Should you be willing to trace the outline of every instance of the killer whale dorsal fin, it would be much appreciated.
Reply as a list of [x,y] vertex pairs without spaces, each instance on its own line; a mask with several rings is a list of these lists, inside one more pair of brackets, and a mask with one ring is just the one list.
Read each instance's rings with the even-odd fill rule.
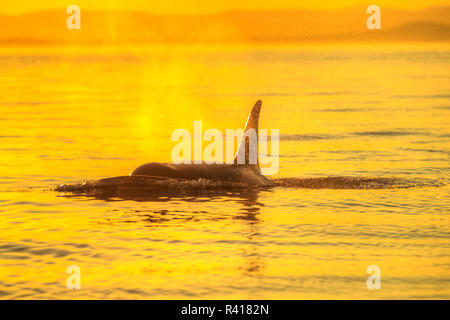
[[234,161],[235,164],[251,164],[256,165],[259,169],[258,143],[258,126],[260,111],[261,111],[262,101],[258,100],[252,109],[249,115],[245,126],[244,133],[236,153]]

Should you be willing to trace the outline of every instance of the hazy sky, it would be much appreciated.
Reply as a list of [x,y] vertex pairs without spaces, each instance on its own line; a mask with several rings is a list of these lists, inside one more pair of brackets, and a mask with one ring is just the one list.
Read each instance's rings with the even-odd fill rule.
[[307,1],[297,0],[170,0],[166,1],[160,0],[4,0],[0,7],[0,13],[7,14],[16,14],[35,11],[61,8],[65,8],[72,4],[79,5],[81,9],[92,10],[141,10],[159,13],[183,13],[187,14],[198,13],[207,13],[241,9],[248,10],[257,9],[262,10],[304,8],[313,9],[331,9],[356,5],[368,6],[372,4],[393,8],[414,9],[439,5],[450,5],[450,0],[365,0],[311,0]]

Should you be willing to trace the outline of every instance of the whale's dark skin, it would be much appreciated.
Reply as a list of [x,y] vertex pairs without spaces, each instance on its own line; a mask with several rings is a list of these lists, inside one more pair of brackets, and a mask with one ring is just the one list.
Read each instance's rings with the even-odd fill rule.
[[255,165],[216,164],[177,164],[179,165],[163,163],[147,163],[134,170],[130,175],[133,176],[147,176],[173,178],[181,179],[196,180],[201,178],[236,183],[242,183],[252,185],[272,185],[273,183],[267,178],[259,173],[259,168]]
[[[253,185],[269,186],[273,185],[272,181],[260,174],[260,168],[258,164],[249,164],[248,145],[246,145],[245,154],[245,164],[238,164],[236,157],[234,164],[179,164],[159,163],[153,162],[142,165],[133,171],[129,176],[148,176],[191,180],[206,179]],[[256,130],[256,136],[258,136],[258,124],[261,105],[261,101],[258,101],[251,111],[244,131],[251,129]]]

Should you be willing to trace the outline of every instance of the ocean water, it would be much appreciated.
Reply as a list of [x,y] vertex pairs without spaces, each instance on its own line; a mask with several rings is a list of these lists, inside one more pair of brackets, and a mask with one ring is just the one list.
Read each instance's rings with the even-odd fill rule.
[[[36,47],[0,48],[0,299],[220,299],[309,299],[313,298],[374,299],[450,298],[450,47],[445,44],[402,44],[383,45],[200,47],[177,46],[106,48]],[[183,127],[193,132],[194,120],[201,120],[204,128],[242,128],[256,99],[263,99],[260,127],[280,130],[280,169],[273,179],[291,182],[271,189],[232,191],[194,195],[100,196],[64,193],[52,190],[58,185],[127,174],[142,163],[153,161],[170,161],[172,131]],[[67,289],[68,266],[80,267],[81,290]],[[345,188],[332,181],[343,179],[352,187],[352,181],[365,177],[378,182],[376,188],[368,187]],[[367,289],[368,266],[379,266],[381,289]],[[305,183],[306,179],[329,182],[323,185]]]

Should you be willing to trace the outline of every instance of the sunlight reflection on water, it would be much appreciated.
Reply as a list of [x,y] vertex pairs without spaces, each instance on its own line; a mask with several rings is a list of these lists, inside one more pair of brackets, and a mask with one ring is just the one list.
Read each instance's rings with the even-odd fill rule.
[[[0,135],[0,216],[0,298],[403,298],[449,298],[449,159],[450,155],[448,73],[449,49],[412,48],[400,53],[393,47],[376,47],[372,50],[292,47],[287,49],[265,48],[219,50],[145,49],[140,54],[123,52],[77,52],[46,49],[38,56],[26,51],[14,55],[0,54],[0,124],[4,129]],[[194,120],[203,120],[205,128],[242,128],[253,102],[262,97],[261,128],[280,128],[280,172],[274,179],[286,185],[264,190],[229,190],[216,194],[167,194],[138,197],[70,195],[51,191],[58,185],[127,174],[142,163],[153,161],[170,162],[170,133],[177,128],[192,130]],[[386,188],[330,189],[328,184],[346,183],[362,177],[393,184]],[[366,288],[366,267],[373,264],[381,266],[383,290],[375,292]],[[65,288],[68,265],[81,266],[82,289],[78,291]],[[311,189],[304,183],[321,184],[326,188]],[[400,182],[409,188],[391,188]]]

